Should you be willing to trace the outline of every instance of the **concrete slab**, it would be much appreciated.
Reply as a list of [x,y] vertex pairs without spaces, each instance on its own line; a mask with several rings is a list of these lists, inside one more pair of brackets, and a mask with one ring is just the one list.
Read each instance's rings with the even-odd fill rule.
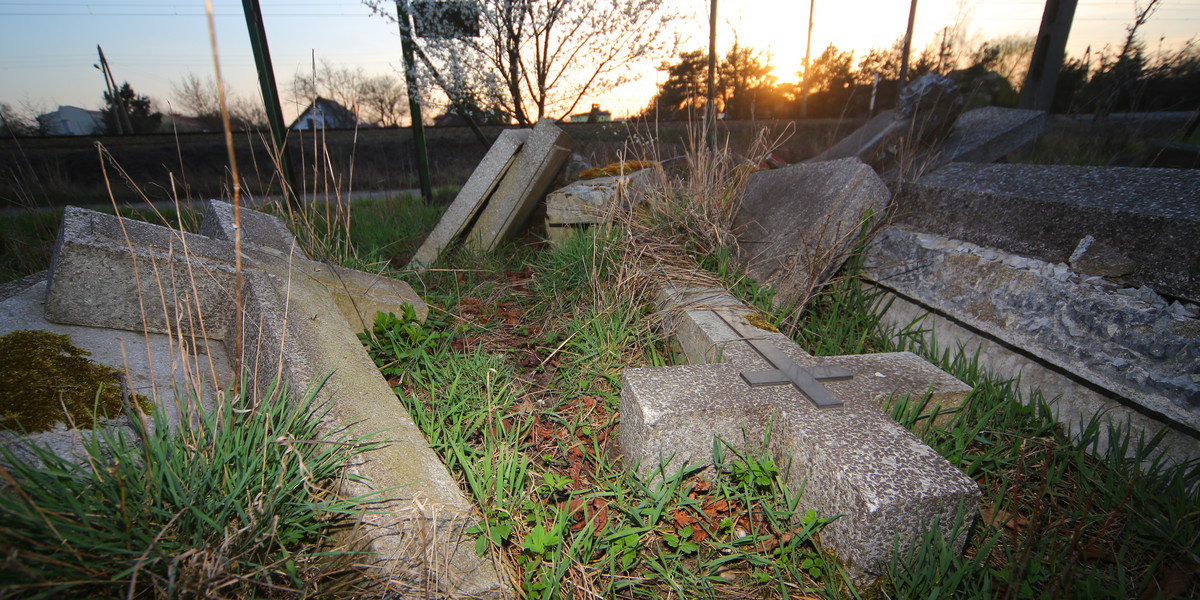
[[513,163],[520,148],[530,135],[530,130],[504,130],[460,190],[446,212],[407,265],[405,269],[423,269],[434,263],[443,249],[450,245],[470,224],[489,199]]
[[1182,460],[1200,456],[1200,331],[1197,310],[1164,300],[1147,289],[1117,288],[1097,277],[1079,276],[1065,264],[1032,259],[938,235],[890,227],[874,240],[867,258],[868,278],[899,297],[884,321],[902,326],[927,313],[939,344],[946,348],[961,343],[969,352],[981,347],[981,359],[988,368],[1006,377],[1020,377],[1025,394],[1035,387],[1041,389],[1067,429],[1073,431],[1099,413],[1108,421],[1152,435],[1164,427],[1169,428],[1165,445],[1169,455]]
[[[840,517],[821,531],[821,545],[835,553],[857,582],[869,586],[880,576],[898,542],[903,553],[910,539],[938,520],[945,536],[960,505],[971,515],[981,494],[976,483],[891,419],[877,405],[874,377],[857,376],[849,380],[824,382],[824,386],[844,403],[838,408],[818,408],[791,386],[750,388],[740,377],[743,372],[773,368],[765,359],[734,348],[748,343],[743,339],[726,344],[722,356],[731,362],[677,367],[628,369],[623,373],[620,444],[627,460],[637,464],[639,473],[648,478],[664,462],[668,475],[687,465],[711,465],[714,437],[727,442],[744,452],[762,442],[770,422],[771,438],[767,449],[781,468],[791,465],[786,484],[797,490],[804,486],[798,510]],[[824,365],[856,367],[842,357],[815,360],[783,335],[764,332],[758,338],[771,343],[803,369]],[[965,533],[953,541],[959,552],[965,542]]]
[[[668,332],[678,340],[690,364],[682,367],[630,369],[623,373],[621,426],[617,438],[627,460],[638,464],[638,473],[647,478],[664,461],[669,475],[686,463],[695,466],[711,465],[714,436],[742,450],[763,440],[768,422],[772,422],[770,453],[779,465],[792,465],[788,486],[805,486],[801,510],[813,509],[823,516],[843,515],[822,533],[821,541],[842,560],[859,583],[869,585],[877,579],[899,538],[903,550],[908,539],[938,518],[945,535],[960,502],[972,516],[981,493],[973,481],[893,421],[879,407],[893,395],[932,395],[930,403],[950,408],[960,405],[971,388],[910,353],[814,358],[785,336],[753,327],[744,317],[753,312],[702,272],[661,274],[656,299]],[[742,372],[770,369],[772,365],[746,341],[752,337],[773,344],[787,357],[804,368],[842,367],[854,375],[850,380],[822,382],[844,404],[838,408],[818,409],[793,387],[750,388],[741,377]],[[955,540],[960,550],[965,538]]]
[[805,303],[813,289],[844,263],[846,251],[856,242],[863,220],[868,213],[883,215],[891,197],[884,183],[869,166],[853,158],[818,163],[794,165],[781,169],[757,172],[749,178],[734,223],[739,246],[737,259],[740,266],[760,284],[771,286],[776,293],[776,302],[782,304]]
[[467,241],[486,251],[494,250],[500,243],[512,237],[545,195],[558,172],[570,157],[575,141],[548,119],[539,122],[521,148],[513,165],[504,176],[492,197],[467,236]]
[[[464,531],[474,523],[473,508],[394,395],[355,335],[363,308],[375,302],[355,290],[379,291],[374,275],[350,273],[251,243],[243,244],[242,296],[244,332],[240,347],[233,331],[235,314],[232,299],[237,283],[232,268],[232,243],[75,208],[67,208],[56,247],[46,313],[48,319],[76,324],[99,325],[142,331],[141,313],[151,331],[204,331],[226,343],[229,354],[240,356],[259,393],[276,377],[286,382],[294,398],[325,378],[318,400],[332,407],[318,428],[322,436],[348,430],[354,434],[383,436],[388,444],[368,451],[349,470],[362,480],[346,479],[343,492],[353,495],[379,492],[377,510],[363,516],[366,546],[377,554],[378,565],[397,585],[462,597],[500,597],[511,592],[491,562],[478,557]],[[339,293],[352,298],[351,315],[346,315],[336,298]]]
[[[906,186],[896,198],[894,222],[907,228],[932,233],[1054,263],[1067,263],[1085,238],[1091,235],[1094,251],[1107,248],[1111,257],[1103,264],[1128,263],[1127,273],[1099,271],[1095,262],[1087,274],[1106,275],[1127,286],[1147,285],[1160,293],[1200,303],[1200,238],[1194,234],[1200,229],[1200,172],[1184,170],[1006,164],[989,165],[953,163]],[[1086,247],[1079,258],[1086,258]]]
[[[69,335],[73,345],[89,352],[90,360],[122,372],[130,389],[152,401],[170,426],[175,427],[193,399],[199,399],[201,408],[208,411],[215,407],[217,392],[227,390],[233,381],[233,372],[224,346],[220,341],[199,339],[181,349],[177,339],[161,334],[148,334],[104,328],[51,323],[44,318],[44,303],[47,287],[46,272],[40,278],[26,279],[20,289],[12,288],[9,296],[0,300],[0,335],[22,330],[37,330]],[[92,438],[91,423],[79,424],[82,429],[68,429],[65,423],[51,431],[23,436],[7,430],[0,430],[0,442],[26,462],[38,462],[29,446],[49,447],[56,455],[72,461],[84,456],[83,444]],[[105,422],[103,426],[123,429],[126,440],[137,440],[137,434],[127,416]],[[154,421],[148,423],[153,430]]]
[[938,166],[953,162],[991,163],[1034,143],[1049,130],[1048,115],[1043,111],[1005,108],[990,106],[965,112],[958,119],[954,129],[943,143],[936,150],[931,166]]

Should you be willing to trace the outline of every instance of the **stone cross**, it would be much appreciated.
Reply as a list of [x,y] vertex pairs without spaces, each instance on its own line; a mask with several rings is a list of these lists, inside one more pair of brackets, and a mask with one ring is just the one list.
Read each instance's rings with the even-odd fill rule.
[[842,381],[852,379],[853,375],[843,368],[836,366],[826,366],[805,368],[798,365],[772,344],[756,337],[741,326],[741,318],[718,311],[714,313],[727,325],[736,332],[761,356],[771,365],[772,369],[756,371],[741,371],[740,376],[750,388],[791,384],[818,408],[834,408],[843,406],[843,402],[834,396],[820,382],[824,380],[833,381]]
[[[363,516],[363,544],[377,556],[379,571],[394,583],[456,596],[501,596],[508,588],[492,563],[477,557],[462,531],[473,524],[472,508],[364,350],[355,333],[372,324],[376,311],[399,312],[402,304],[411,303],[423,320],[425,305],[403,282],[309,260],[280,221],[263,213],[241,209],[243,314],[237,315],[234,301],[236,285],[233,206],[210,201],[199,236],[70,206],[65,212],[53,256],[45,309],[47,321],[223,340],[230,356],[243,356],[243,367],[261,401],[293,401],[325,378],[317,401],[330,407],[318,427],[322,437],[343,431],[387,442],[366,452],[348,470],[364,479],[345,478],[343,493],[354,496],[376,492],[375,508]],[[286,384],[291,398],[262,397],[276,378]],[[236,349],[235,321],[242,318],[243,345]]]
[[[962,400],[969,388],[911,353],[814,358],[785,336],[752,327],[743,317],[751,312],[721,288],[666,285],[659,295],[671,326],[691,364],[685,366],[627,369],[623,374],[619,443],[626,459],[644,477],[654,477],[664,462],[663,477],[677,472],[684,465],[710,465],[715,437],[740,450],[752,450],[770,432],[767,451],[781,467],[791,466],[786,482],[794,490],[804,489],[798,508],[836,519],[821,531],[821,544],[834,551],[858,583],[871,584],[883,571],[898,539],[902,551],[911,547],[911,539],[937,521],[947,539],[959,506],[972,515],[981,493],[975,482],[890,418],[878,405],[893,393],[922,395],[932,390],[935,401],[951,405]],[[744,374],[777,370],[781,363],[792,363],[791,372],[840,375],[816,384],[841,402],[840,406],[819,408],[803,385],[752,387]],[[755,347],[768,347],[780,355],[769,360]],[[959,551],[965,542],[965,532],[952,542]]]

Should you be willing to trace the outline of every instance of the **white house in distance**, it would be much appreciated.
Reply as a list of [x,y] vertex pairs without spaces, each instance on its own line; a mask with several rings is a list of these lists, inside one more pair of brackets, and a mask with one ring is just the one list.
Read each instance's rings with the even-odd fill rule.
[[103,117],[101,111],[89,110],[73,106],[60,106],[56,110],[40,115],[36,118],[46,135],[95,135],[102,134],[105,129]]
[[351,129],[359,125],[355,114],[335,101],[318,97],[294,120],[288,129],[297,130],[340,129]]

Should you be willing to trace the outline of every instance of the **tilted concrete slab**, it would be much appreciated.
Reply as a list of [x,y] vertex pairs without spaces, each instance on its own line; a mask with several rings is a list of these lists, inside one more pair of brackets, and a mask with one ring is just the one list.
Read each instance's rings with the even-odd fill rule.
[[538,203],[545,195],[558,172],[570,157],[575,141],[553,123],[552,119],[539,121],[517,155],[515,162],[505,175],[467,237],[467,242],[487,251],[493,250],[502,242],[512,237],[516,231],[528,218]]
[[969,353],[979,349],[983,365],[1005,377],[1018,377],[1027,398],[1034,387],[1041,390],[1068,431],[1075,431],[1094,417],[1152,435],[1169,426],[1164,446],[1170,455],[1183,461],[1200,455],[1200,320],[1178,302],[1170,303],[1146,289],[1115,289],[1100,278],[1074,274],[1067,265],[1028,258],[930,233],[921,233],[891,226],[874,239],[867,257],[867,277],[898,296],[884,321],[901,327],[931,312],[924,325],[944,348],[961,344]]
[[1108,276],[1121,283],[1136,286],[1147,285],[1160,293],[1200,302],[1200,206],[1200,172],[1188,170],[1005,164],[989,165],[954,163],[923,177],[903,189],[896,199],[895,223],[911,229],[933,233],[1053,263],[1067,263],[1084,238],[1091,236],[1095,243],[1091,250],[1106,247],[1111,255],[1108,261],[1117,271],[1087,273]]
[[954,129],[943,143],[934,150],[935,159],[932,166],[942,165],[953,162],[991,163],[1034,143],[1049,130],[1049,119],[1044,111],[995,107],[989,106],[965,112],[958,118]]
[[847,251],[857,240],[864,219],[869,212],[881,217],[890,200],[890,192],[872,168],[853,158],[818,163],[794,165],[785,168],[755,173],[748,180],[734,223],[739,246],[737,260],[747,274],[761,284],[768,285],[776,292],[776,303],[783,304],[804,301],[815,285],[826,278],[844,263]]
[[[477,557],[464,530],[475,522],[472,507],[386,383],[356,336],[366,315],[358,311],[389,301],[364,297],[390,288],[367,273],[352,274],[253,243],[243,243],[242,264],[243,339],[239,348],[234,332],[236,279],[232,243],[75,208],[67,208],[55,252],[46,312],[48,320],[140,330],[143,306],[149,331],[202,331],[225,342],[230,355],[240,356],[260,395],[274,377],[286,382],[293,398],[327,377],[317,400],[331,407],[318,428],[324,437],[346,431],[388,442],[363,454],[362,460],[348,468],[363,481],[346,480],[343,492],[354,496],[378,491],[377,510],[364,516],[365,545],[377,555],[381,572],[404,591],[430,590],[456,597],[501,597],[511,592],[490,561]],[[419,298],[390,290],[390,311],[399,312],[401,303]],[[357,304],[347,315],[332,292],[338,287]],[[212,224],[203,229],[213,231],[227,228]],[[210,211],[219,218],[227,210]]]
[[828,149],[814,157],[802,162],[807,163],[821,162],[846,158],[857,158],[865,162],[869,161],[879,145],[891,139],[907,128],[910,123],[906,120],[897,120],[895,109],[889,109],[873,117],[865,124],[857,129]]
[[406,269],[423,269],[433,264],[443,250],[451,244],[470,224],[492,195],[502,179],[511,167],[520,148],[530,136],[530,130],[504,130],[499,136],[463,186],[434,229],[427,237],[408,264]]
[[[714,438],[719,438],[744,452],[763,440],[768,422],[772,425],[769,451],[779,465],[792,465],[787,484],[795,489],[804,486],[799,510],[815,510],[820,516],[841,516],[822,531],[821,542],[842,560],[858,583],[869,585],[882,573],[898,540],[903,553],[913,537],[937,521],[946,537],[959,507],[972,518],[981,493],[976,483],[887,416],[878,404],[895,392],[923,395],[933,388],[935,397],[950,403],[961,402],[970,388],[914,356],[902,354],[813,358],[784,335],[756,329],[743,319],[749,310],[720,288],[694,282],[667,283],[660,292],[660,308],[668,310],[668,323],[688,355],[725,362],[674,367],[628,369],[622,374],[622,422],[617,438],[627,461],[638,464],[638,474],[649,478],[665,462],[667,475],[677,472],[685,462],[693,466],[711,465]],[[838,408],[818,409],[791,386],[751,388],[741,379],[740,373],[773,368],[747,341],[747,331],[772,344],[801,367],[840,366],[854,374],[853,379],[823,383],[844,404]],[[953,541],[959,552],[965,542],[965,533]],[[915,374],[902,371],[913,366]]]

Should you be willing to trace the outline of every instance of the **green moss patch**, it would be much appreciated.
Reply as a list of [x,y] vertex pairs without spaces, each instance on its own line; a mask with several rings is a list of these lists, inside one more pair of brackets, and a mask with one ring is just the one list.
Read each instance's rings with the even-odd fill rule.
[[[116,370],[96,363],[86,358],[90,353],[71,344],[69,336],[34,330],[22,330],[0,336],[0,428],[34,433],[51,430],[59,421],[89,429],[97,418],[113,418],[125,412],[122,400],[120,373]],[[136,400],[147,413],[154,406],[144,396],[136,395]]]

